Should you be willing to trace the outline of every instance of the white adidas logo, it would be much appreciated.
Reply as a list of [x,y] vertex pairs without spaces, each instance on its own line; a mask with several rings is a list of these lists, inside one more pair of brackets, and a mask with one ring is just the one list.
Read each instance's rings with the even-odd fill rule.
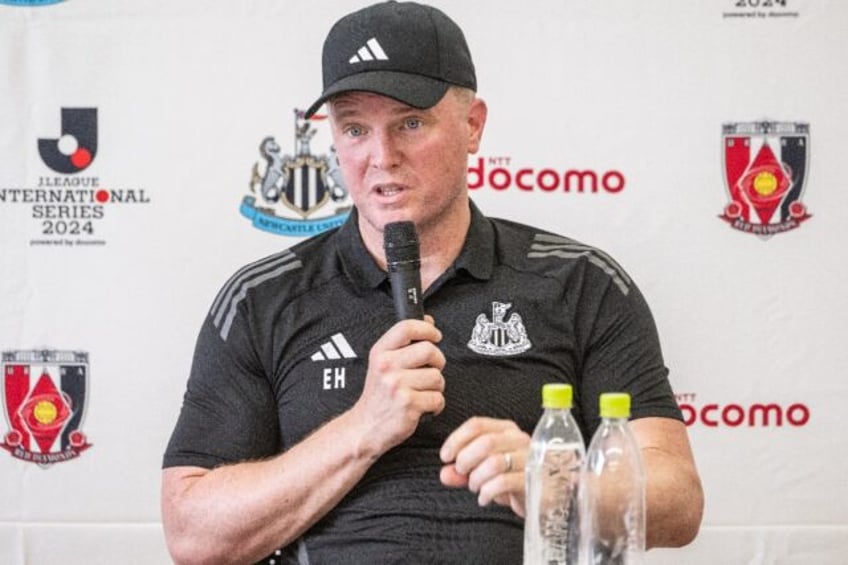
[[387,60],[389,59],[376,38],[371,38],[349,60],[350,65],[365,61],[378,60]]
[[345,338],[340,332],[331,336],[330,340],[320,346],[320,350],[311,356],[311,361],[320,361],[342,359],[342,358],[349,359],[357,358],[356,354]]

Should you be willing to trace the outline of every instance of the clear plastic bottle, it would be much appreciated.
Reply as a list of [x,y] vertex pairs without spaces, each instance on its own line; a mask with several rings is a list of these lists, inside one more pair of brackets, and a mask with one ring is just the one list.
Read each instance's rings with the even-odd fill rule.
[[545,384],[542,390],[543,413],[532,435],[530,449],[525,471],[526,491],[526,514],[524,536],[524,565],[569,565],[577,563],[578,550],[576,538],[579,532],[576,513],[577,507],[577,484],[585,452],[584,439],[571,413],[573,394],[571,384]]
[[579,501],[581,521],[580,544],[580,565],[634,565],[643,563],[645,547],[645,478],[640,452],[634,436],[628,425],[630,413],[630,396],[625,393],[605,393],[600,396],[600,413],[602,421],[595,433],[589,446],[580,480]]

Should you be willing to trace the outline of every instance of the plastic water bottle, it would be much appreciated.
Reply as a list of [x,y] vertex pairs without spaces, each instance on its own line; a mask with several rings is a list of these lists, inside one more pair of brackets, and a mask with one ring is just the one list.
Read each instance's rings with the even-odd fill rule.
[[579,532],[576,513],[577,507],[577,485],[585,452],[583,437],[571,413],[573,391],[569,384],[545,384],[542,390],[542,404],[544,411],[532,435],[530,449],[525,471],[526,491],[526,514],[524,536],[524,565],[569,565],[577,563],[578,549],[576,538]]
[[628,423],[630,412],[630,395],[623,393],[605,393],[600,396],[600,413],[602,421],[595,433],[589,446],[580,480],[579,501],[581,521],[580,544],[580,565],[633,565],[643,563],[645,547],[645,481],[640,451]]

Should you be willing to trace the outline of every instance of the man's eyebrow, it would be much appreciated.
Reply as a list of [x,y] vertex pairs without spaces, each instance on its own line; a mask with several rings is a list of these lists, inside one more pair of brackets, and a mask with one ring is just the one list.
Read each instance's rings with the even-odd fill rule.
[[345,109],[344,107],[340,107],[333,103],[330,108],[330,115],[334,118],[339,119],[343,119],[355,113],[352,109]]
[[[330,107],[332,116],[337,119],[346,119],[355,116],[359,113],[358,105],[353,101],[345,97],[339,97],[331,102]],[[432,108],[425,108],[421,109],[401,103],[397,103],[391,108],[390,113],[394,115],[403,115],[417,113],[429,113]]]
[[334,102],[331,106],[331,115],[337,119],[345,119],[358,114],[358,110],[356,106],[353,102],[347,102],[343,101]]

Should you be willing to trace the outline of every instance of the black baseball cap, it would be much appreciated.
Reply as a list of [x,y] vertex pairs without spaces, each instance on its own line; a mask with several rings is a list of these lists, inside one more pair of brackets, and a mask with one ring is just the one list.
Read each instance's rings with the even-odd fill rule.
[[331,96],[348,91],[365,91],[387,96],[417,108],[429,108],[439,102],[451,84],[476,90],[476,76],[470,53],[462,31],[457,24],[441,11],[433,7],[412,2],[389,1],[370,6],[343,17],[332,27],[324,43],[322,59],[324,92],[306,112],[306,117],[312,116]]

